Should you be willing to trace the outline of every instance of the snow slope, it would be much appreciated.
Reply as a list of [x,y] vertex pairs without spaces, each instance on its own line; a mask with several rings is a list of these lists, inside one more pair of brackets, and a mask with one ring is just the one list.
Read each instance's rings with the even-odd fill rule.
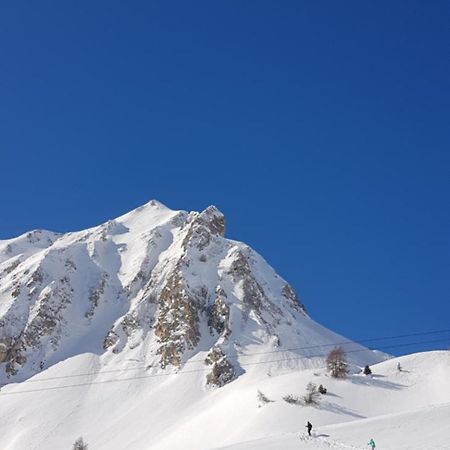
[[[260,449],[282,449],[366,448],[364,444],[373,436],[380,449],[431,450],[448,449],[450,408],[450,352],[439,351],[406,356],[372,366],[373,377],[355,374],[344,380],[330,379],[323,369],[310,369],[269,376],[262,373],[248,373],[220,389],[205,389],[202,374],[192,370],[164,376],[153,376],[140,370],[115,372],[103,370],[97,356],[87,354],[71,358],[22,383],[9,385],[2,389],[0,432],[2,447],[9,450],[68,449],[79,435],[83,436],[92,449],[140,450],[155,449],[207,449],[226,448],[239,450]],[[301,395],[308,381],[324,384],[329,389],[317,407],[290,405],[281,398],[288,394]],[[307,438],[304,427],[307,420],[313,422],[316,438]],[[258,389],[273,401],[262,406],[257,398]],[[82,371],[100,374],[73,377]],[[398,373],[396,366],[399,360],[404,370]],[[73,378],[58,378],[67,375]]]
[[265,438],[220,448],[224,450],[274,450],[278,449],[293,450],[365,449],[370,448],[367,444],[371,437],[375,436],[376,448],[387,450],[449,450],[449,432],[450,404],[422,408],[418,410],[395,414],[389,414],[374,418],[354,421],[348,423],[323,427],[310,438],[298,433],[291,433],[280,436]]
[[[450,352],[439,351],[405,356],[373,366],[374,377],[353,375],[348,381],[331,384],[336,410],[340,409],[342,413],[354,417],[330,424],[326,412],[328,408],[327,401],[313,411],[303,411],[304,420],[310,420],[318,426],[313,432],[313,438],[306,437],[306,431],[277,433],[272,436],[219,448],[234,450],[269,449],[366,449],[369,438],[374,438],[378,448],[388,450],[448,450],[450,446],[450,382],[448,374],[450,369]],[[401,373],[395,369],[399,360],[404,368]]]
[[450,404],[422,408],[418,410],[395,414],[388,414],[383,416],[336,425],[323,427],[310,438],[299,433],[291,433],[280,436],[258,439],[220,448],[224,450],[275,450],[279,449],[290,450],[303,450],[314,449],[319,450],[338,449],[366,449],[370,447],[366,444],[372,436],[376,437],[376,448],[387,450],[449,450],[449,432]]

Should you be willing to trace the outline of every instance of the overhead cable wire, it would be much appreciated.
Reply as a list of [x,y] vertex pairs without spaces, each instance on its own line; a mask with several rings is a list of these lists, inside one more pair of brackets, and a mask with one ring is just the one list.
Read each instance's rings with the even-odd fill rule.
[[[252,352],[240,354],[238,358],[245,358],[259,355],[306,350],[317,349],[325,347],[337,347],[347,345],[360,345],[359,343],[366,342],[364,343],[372,342],[395,339],[401,339],[409,337],[413,337],[445,333],[450,333],[450,329],[444,329],[442,330],[435,330],[405,334],[371,338],[363,339],[356,341],[352,341],[348,340],[334,343],[320,344],[299,347],[283,348],[261,352]],[[142,366],[137,366],[119,369],[112,369],[104,371],[101,370],[97,371],[46,378],[38,380],[29,380],[26,382],[40,382],[68,378],[72,378],[102,374],[112,373],[144,369],[146,370],[153,367],[159,367],[159,365],[140,365]],[[200,363],[204,364],[204,359],[193,359],[185,362],[184,365],[191,364]],[[363,349],[359,349],[356,351],[376,351],[386,347],[371,348],[367,347]],[[0,384],[0,388],[7,385],[8,384]],[[318,357],[317,355],[307,356],[308,357]],[[348,351],[345,353],[350,353],[353,351]]]
[[[107,384],[117,382],[132,381],[166,376],[208,372],[212,369],[209,367],[206,368],[175,372],[143,375],[133,377],[114,379],[87,382],[75,384],[58,386],[53,386],[21,391],[9,392],[0,392],[0,396],[12,395],[16,395],[46,391],[79,387],[103,384]],[[322,354],[318,354],[316,355],[303,356],[288,358],[283,358],[276,360],[260,361],[242,364],[241,367],[244,368],[257,365],[279,363],[292,361],[307,360],[316,357],[322,357],[326,355]],[[389,345],[381,347],[377,350],[383,349],[404,347],[406,346],[444,342],[449,345],[450,341],[450,338],[441,339]],[[346,354],[351,353],[363,352],[371,349],[364,348],[362,349],[352,350],[345,352]],[[47,379],[38,381],[49,381],[52,379],[48,378]],[[157,368],[160,366],[148,366]],[[99,372],[102,374],[106,372]]]

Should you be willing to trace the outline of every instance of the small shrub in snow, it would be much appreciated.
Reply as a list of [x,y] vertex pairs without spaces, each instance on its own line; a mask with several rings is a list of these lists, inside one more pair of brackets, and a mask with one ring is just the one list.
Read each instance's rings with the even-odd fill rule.
[[366,375],[371,375],[372,373],[371,369],[370,369],[369,365],[366,365],[363,370],[363,373]]
[[264,394],[260,391],[258,389],[257,394],[257,399],[260,404],[259,406],[261,407],[262,406],[265,404],[272,402],[274,401],[272,400],[271,400]]
[[302,404],[302,400],[299,397],[295,396],[289,394],[283,397],[283,400],[290,404],[300,405]]
[[308,405],[314,405],[319,403],[320,399],[320,394],[315,384],[311,382],[309,382],[306,387],[306,394],[302,397],[305,404]]
[[348,371],[348,364],[347,364],[344,350],[340,347],[338,347],[332,350],[331,350],[326,359],[327,368],[333,378],[346,378]]
[[82,437],[81,437],[74,443],[73,450],[88,450],[88,446],[84,441]]
[[327,392],[327,390],[321,383],[318,388],[318,392],[323,395],[325,395]]

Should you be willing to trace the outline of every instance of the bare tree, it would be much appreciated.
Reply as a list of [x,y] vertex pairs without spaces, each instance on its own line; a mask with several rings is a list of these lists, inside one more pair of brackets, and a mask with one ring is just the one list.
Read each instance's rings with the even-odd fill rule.
[[329,371],[332,377],[337,378],[345,378],[348,373],[348,365],[346,359],[344,350],[340,347],[337,347],[331,350],[326,359],[327,370]]
[[74,442],[73,450],[88,450],[88,446],[84,441],[82,437],[79,437],[75,443]]

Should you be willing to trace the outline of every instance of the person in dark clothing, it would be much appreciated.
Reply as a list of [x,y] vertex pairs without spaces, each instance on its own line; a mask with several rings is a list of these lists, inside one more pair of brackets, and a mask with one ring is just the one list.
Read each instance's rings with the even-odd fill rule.
[[312,425],[308,420],[306,427],[308,431],[309,436],[311,436]]

